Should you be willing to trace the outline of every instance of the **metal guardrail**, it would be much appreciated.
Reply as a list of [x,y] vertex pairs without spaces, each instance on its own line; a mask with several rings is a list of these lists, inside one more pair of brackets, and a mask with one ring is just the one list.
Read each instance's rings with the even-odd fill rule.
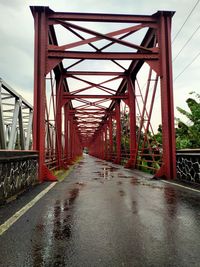
[[32,147],[32,129],[33,113],[33,109],[32,105],[27,102],[26,100],[7,84],[4,80],[0,78],[0,149],[12,150],[16,149],[21,150],[30,150]]

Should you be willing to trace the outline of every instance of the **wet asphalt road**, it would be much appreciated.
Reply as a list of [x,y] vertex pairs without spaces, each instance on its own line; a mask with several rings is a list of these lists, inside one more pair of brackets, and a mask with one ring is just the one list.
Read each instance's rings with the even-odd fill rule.
[[[120,167],[91,157],[86,155],[82,161],[77,164],[74,170],[64,181],[60,182],[38,202],[0,237],[0,266],[7,267],[18,267],[29,266],[33,267],[48,266],[82,266],[90,267],[97,266],[157,266],[161,267],[182,266],[180,267],[200,266],[200,193],[194,192],[172,185],[166,184],[161,181],[155,181],[139,176],[137,172],[126,170]],[[10,214],[5,207],[0,210],[0,214]],[[16,205],[14,201],[11,205]]]

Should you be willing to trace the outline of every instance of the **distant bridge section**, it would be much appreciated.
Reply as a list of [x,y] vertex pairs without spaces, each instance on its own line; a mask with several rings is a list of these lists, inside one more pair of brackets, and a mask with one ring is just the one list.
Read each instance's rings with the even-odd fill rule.
[[15,150],[30,150],[32,147],[32,131],[33,111],[33,106],[29,103],[2,79],[0,77],[0,149]]

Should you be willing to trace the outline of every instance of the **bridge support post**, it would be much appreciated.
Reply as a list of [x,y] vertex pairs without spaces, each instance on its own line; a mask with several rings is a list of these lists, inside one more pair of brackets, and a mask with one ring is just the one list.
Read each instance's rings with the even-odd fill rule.
[[69,158],[68,159],[69,149],[69,141],[68,143],[69,135],[68,133],[69,129],[68,124],[69,116],[69,112],[68,101],[64,106],[64,123],[65,135],[64,150],[65,163],[67,166],[68,162]]
[[164,164],[160,171],[155,176],[160,176],[164,175],[168,179],[176,179],[176,149],[175,140],[174,117],[173,92],[172,64],[171,47],[171,16],[166,11],[165,13],[159,12],[160,15],[159,20],[160,27],[159,28],[158,40],[160,49],[160,72],[161,72],[160,76],[161,82],[161,97],[162,119],[162,129],[163,141],[162,139],[163,147],[163,162]]
[[69,143],[68,150],[68,163],[71,164],[72,160],[72,128],[73,124],[72,120],[72,116],[70,113],[69,118],[69,125],[68,123],[69,127],[69,141],[68,145]]
[[73,163],[74,151],[73,152],[74,144],[74,131],[73,118],[74,117],[70,116],[70,163]]
[[115,104],[116,121],[116,156],[115,163],[120,164],[121,158],[121,124],[120,107],[120,100],[117,100]]
[[38,10],[35,14],[34,26],[35,28],[35,40],[34,47],[35,51],[34,58],[34,66],[35,64],[34,73],[34,107],[33,130],[33,149],[39,151],[39,166],[38,173],[40,181],[47,180],[56,180],[56,177],[54,177],[45,164],[45,117],[46,95],[46,85],[45,81],[46,71],[46,55],[48,39],[47,26],[47,20],[46,7]]
[[60,168],[62,167],[62,104],[61,106],[62,92],[63,88],[62,87],[62,79],[63,78],[59,77],[56,82],[57,82],[56,87],[56,143],[57,161],[57,167]]
[[101,130],[101,135],[100,133],[101,138],[100,141],[101,139],[100,144],[101,142],[100,148],[101,154],[100,158],[101,156],[101,159],[104,159],[104,132],[102,128]]
[[129,115],[130,133],[130,158],[126,165],[126,167],[131,168],[135,168],[136,160],[136,109],[135,90],[132,81],[129,79],[128,78],[127,84],[128,88],[129,102]]
[[108,142],[107,127],[107,122],[105,125],[105,146],[104,144],[105,149],[104,152],[105,150],[104,155],[105,160],[109,159],[108,158]]
[[113,130],[112,119],[112,115],[110,115],[109,120],[109,160],[112,160],[113,148]]
[[101,129],[99,133],[99,137],[98,150],[98,157],[101,158],[102,158],[102,136]]

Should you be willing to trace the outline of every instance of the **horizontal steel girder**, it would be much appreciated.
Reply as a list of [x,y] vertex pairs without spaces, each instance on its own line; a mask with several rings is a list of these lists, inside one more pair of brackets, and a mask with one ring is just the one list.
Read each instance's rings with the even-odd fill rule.
[[[154,17],[146,15],[141,16],[139,15],[131,15],[117,14],[113,14],[85,13],[77,13],[65,12],[67,13],[62,12],[58,12],[54,13],[54,12],[49,14],[49,19],[51,20],[60,19],[58,20],[77,21],[88,21],[103,22],[107,22],[134,23],[155,23],[158,21]],[[31,9],[35,8],[37,7],[31,7],[33,8]]]
[[65,94],[62,96],[66,99],[83,99],[81,98],[85,99],[83,98],[90,99],[97,99],[95,98],[102,99],[126,99],[129,97],[125,95],[120,96],[116,95],[73,95]]
[[144,60],[158,60],[158,53],[133,53],[123,52],[125,53],[115,52],[90,52],[70,51],[48,50],[48,55],[49,59],[61,59],[61,60],[65,58],[72,59],[84,59],[103,60],[139,60],[137,59]]
[[75,75],[83,75],[88,76],[86,75],[97,76],[121,76],[123,77],[128,75],[123,72],[106,72],[100,71],[102,72],[92,71],[67,71],[66,74],[63,75],[63,77],[69,77]]

